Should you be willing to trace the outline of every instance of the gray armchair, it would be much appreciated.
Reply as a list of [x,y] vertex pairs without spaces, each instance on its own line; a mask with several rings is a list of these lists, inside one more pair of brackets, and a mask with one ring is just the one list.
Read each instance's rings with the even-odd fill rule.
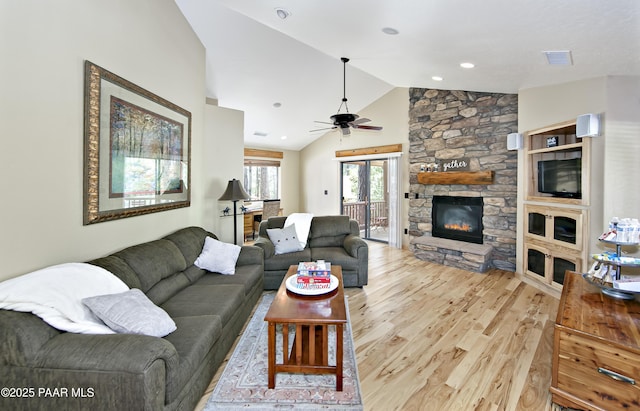
[[278,228],[283,228],[287,217],[272,217],[261,222],[259,228],[259,235],[254,244],[264,250],[264,288],[270,290],[278,289],[290,265],[296,265],[300,262],[323,260],[342,267],[344,286],[349,287],[362,287],[368,283],[368,244],[360,237],[358,222],[340,214],[339,216],[317,216],[312,219],[307,245],[303,251],[275,255],[275,246],[268,237],[267,229]]

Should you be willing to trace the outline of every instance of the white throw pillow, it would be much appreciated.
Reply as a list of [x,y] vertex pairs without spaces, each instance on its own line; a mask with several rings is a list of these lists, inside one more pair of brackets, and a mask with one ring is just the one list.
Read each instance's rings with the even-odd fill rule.
[[148,335],[158,337],[164,337],[177,329],[174,322],[164,310],[157,306],[139,289],[132,289],[125,292],[86,298],[82,301],[91,311],[114,331],[119,333]]
[[285,227],[291,225],[295,225],[298,239],[303,249],[305,248],[310,230],[310,226],[313,218],[313,214],[309,213],[291,213],[287,218],[284,224]]
[[275,246],[275,255],[294,252],[303,250],[304,248],[298,239],[295,224],[279,229],[267,229],[267,231],[269,238]]
[[100,267],[85,263],[68,263],[48,267],[15,278],[0,282],[0,308],[10,310],[33,313],[53,327],[59,330],[77,333],[96,334],[113,334],[112,330],[108,327],[85,306],[80,302],[83,298],[100,295],[107,293],[118,293],[130,289],[127,285],[115,275]]
[[198,267],[211,272],[215,272],[220,274],[231,275],[235,274],[235,267],[242,247],[236,245],[222,242],[207,236],[201,253],[194,263]]

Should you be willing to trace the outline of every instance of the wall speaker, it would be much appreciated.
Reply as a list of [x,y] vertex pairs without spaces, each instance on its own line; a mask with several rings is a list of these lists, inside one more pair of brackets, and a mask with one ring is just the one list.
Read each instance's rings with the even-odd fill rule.
[[585,114],[577,117],[576,128],[576,137],[594,137],[600,135],[600,118],[598,114]]
[[519,150],[523,148],[523,134],[519,133],[511,133],[507,135],[507,149],[510,150]]

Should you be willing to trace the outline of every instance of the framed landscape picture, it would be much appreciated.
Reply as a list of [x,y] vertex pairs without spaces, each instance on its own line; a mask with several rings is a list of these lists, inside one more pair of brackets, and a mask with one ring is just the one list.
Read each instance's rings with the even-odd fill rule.
[[86,60],[85,65],[85,90],[84,225],[190,206],[190,147],[191,113],[136,85]]

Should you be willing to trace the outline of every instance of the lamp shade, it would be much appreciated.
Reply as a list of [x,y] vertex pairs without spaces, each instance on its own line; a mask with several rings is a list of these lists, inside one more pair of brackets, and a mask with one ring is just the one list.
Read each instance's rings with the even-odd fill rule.
[[246,193],[241,184],[239,180],[233,179],[229,181],[226,189],[222,196],[218,200],[225,201],[234,201],[250,199],[250,196]]

